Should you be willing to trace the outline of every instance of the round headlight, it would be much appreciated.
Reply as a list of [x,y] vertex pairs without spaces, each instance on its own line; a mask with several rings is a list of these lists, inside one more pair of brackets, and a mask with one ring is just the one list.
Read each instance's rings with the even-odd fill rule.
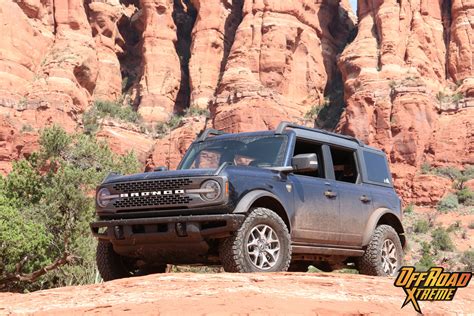
[[206,190],[206,192],[205,193],[201,193],[201,197],[206,200],[210,201],[215,200],[221,195],[221,187],[219,183],[217,181],[213,180],[207,180],[201,185],[201,189]]
[[97,203],[102,208],[107,206],[111,200],[110,197],[110,192],[107,188],[103,188],[99,190],[96,197]]

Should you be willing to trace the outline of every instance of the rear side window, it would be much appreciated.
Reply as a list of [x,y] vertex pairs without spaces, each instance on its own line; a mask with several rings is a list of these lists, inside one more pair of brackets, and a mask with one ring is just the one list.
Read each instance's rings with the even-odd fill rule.
[[385,184],[391,184],[390,177],[391,179],[389,172],[385,156],[368,151],[364,151],[364,158],[366,166],[368,180],[374,182]]

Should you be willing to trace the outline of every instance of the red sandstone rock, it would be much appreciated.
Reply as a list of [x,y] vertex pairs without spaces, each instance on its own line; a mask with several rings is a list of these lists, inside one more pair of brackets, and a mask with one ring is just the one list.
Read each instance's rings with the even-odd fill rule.
[[[7,0],[0,5],[0,113],[1,117],[0,170],[7,173],[12,162],[32,150],[28,145],[42,127],[56,123],[71,132],[79,129],[82,113],[94,99],[117,100],[125,90],[148,124],[167,120],[174,113],[188,106],[210,109],[212,126],[230,132],[272,129],[283,119],[307,124],[304,114],[314,106],[326,103],[329,93],[340,85],[338,71],[342,74],[346,107],[339,123],[339,131],[358,136],[370,144],[383,149],[389,156],[397,189],[406,202],[435,203],[436,198],[427,197],[426,190],[439,192],[444,183],[437,181],[433,188],[419,174],[421,163],[427,162],[434,166],[456,166],[460,168],[474,164],[474,122],[473,29],[470,17],[474,15],[474,1],[466,0],[442,1],[359,1],[357,36],[348,46],[355,19],[347,1],[298,1],[146,0],[121,2],[114,0],[84,2],[77,0],[61,1]],[[99,135],[110,143],[114,150],[122,153],[134,147],[142,161],[148,157],[149,165],[176,165],[187,146],[205,123],[203,119],[188,119],[184,125],[172,133],[171,143],[167,137],[154,142],[133,127],[106,125]],[[147,152],[156,143],[150,158]]]
[[473,191],[474,191],[474,179],[468,181],[463,185]]
[[103,139],[108,143],[112,151],[121,155],[126,154],[129,152],[134,152],[140,162],[145,166],[150,150],[152,149],[154,142],[152,138],[143,133],[137,128],[131,124],[114,122],[109,120],[103,123],[100,130],[96,135],[98,139]]
[[350,17],[339,13],[340,8],[337,2],[328,2],[318,3],[303,1],[245,1],[243,8],[243,19],[238,28],[222,80],[217,88],[217,97],[213,106],[215,127],[229,131],[242,131],[251,126],[251,130],[273,126],[282,118],[295,121],[302,118],[312,106],[324,103],[324,91],[327,83],[335,77],[335,57],[342,48],[351,29],[347,25]]
[[[250,273],[175,273],[171,274],[159,274],[122,279],[99,284],[51,289],[26,294],[0,293],[0,314],[62,315],[105,314],[136,314],[143,315],[170,314],[306,314],[330,315],[403,314],[411,315],[416,314],[411,304],[400,309],[406,295],[402,288],[393,286],[394,279],[390,278],[338,273],[266,273],[262,274]],[[474,287],[468,286],[457,290],[455,299],[450,302],[420,302],[421,310],[428,315],[445,315],[468,314],[474,312]]]
[[21,158],[26,157],[34,151],[38,149],[38,145],[37,141],[38,137],[37,133],[33,131],[17,131],[9,118],[4,116],[0,116],[0,174],[5,174],[11,171],[12,165],[12,161],[17,160]]
[[120,98],[122,91],[122,84],[120,68],[120,64],[117,55],[118,52],[122,52],[120,45],[123,45],[124,40],[120,34],[117,25],[118,20],[122,15],[122,8],[118,3],[116,4],[98,1],[93,1],[89,4],[92,30],[96,42],[98,62],[98,75],[93,93],[94,99],[109,100],[113,101]]
[[446,178],[434,175],[426,175],[418,174],[413,178],[412,199],[419,205],[436,205],[448,192],[452,192],[452,181]]
[[233,42],[236,29],[240,23],[242,18],[242,10],[243,0],[235,0],[230,2],[219,0],[193,0],[192,3],[197,11],[197,18],[192,33],[192,44],[191,51],[192,57],[189,64],[191,91],[191,102],[190,106],[207,109],[213,98],[220,79],[222,75]]
[[[450,9],[443,1],[367,2],[358,1],[358,34],[354,41],[345,50],[338,62],[345,82],[345,97],[347,106],[339,124],[339,131],[360,137],[370,144],[383,149],[389,155],[397,188],[406,200],[427,204],[427,197],[423,195],[425,185],[416,181],[423,181],[416,175],[422,163],[428,161],[435,165],[451,165],[460,167],[474,163],[472,123],[474,123],[470,103],[472,80],[472,45],[467,38],[474,35],[467,19],[472,9],[474,2],[453,1]],[[460,95],[466,98],[458,101]]]
[[141,0],[140,3],[142,9],[140,18],[144,27],[142,35],[142,75],[140,83],[141,97],[139,112],[147,122],[166,121],[172,115],[176,99],[179,91],[181,74],[180,63],[175,47],[176,37],[176,27],[173,21],[173,0]]
[[161,166],[165,166],[171,169],[175,169],[189,146],[195,139],[197,134],[205,128],[206,122],[205,117],[193,117],[191,118],[185,118],[180,126],[169,134],[164,136],[163,138],[156,141],[146,166],[147,170],[151,170],[155,167]]

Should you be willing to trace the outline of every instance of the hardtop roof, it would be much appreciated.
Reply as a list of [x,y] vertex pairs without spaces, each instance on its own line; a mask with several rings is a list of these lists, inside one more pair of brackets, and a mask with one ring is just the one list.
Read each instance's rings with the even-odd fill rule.
[[[361,148],[379,153],[380,154],[384,154],[382,150],[371,146],[366,145],[361,141],[354,137],[342,134],[335,133],[323,130],[301,126],[283,121],[276,130],[260,131],[236,133],[225,133],[215,130],[206,130],[197,138],[195,142],[201,142],[207,140],[223,140],[238,137],[267,136],[287,134],[293,133],[298,137],[336,145],[339,146],[356,149]],[[283,124],[287,125],[282,128]]]

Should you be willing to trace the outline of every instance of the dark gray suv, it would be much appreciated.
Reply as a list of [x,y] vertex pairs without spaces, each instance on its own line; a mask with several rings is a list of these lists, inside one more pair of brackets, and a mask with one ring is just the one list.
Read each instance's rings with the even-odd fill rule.
[[99,240],[97,252],[97,264],[103,279],[108,280],[146,273],[164,272],[167,264],[221,265],[229,272],[300,271],[312,264],[326,271],[352,263],[361,273],[381,276],[394,275],[402,263],[405,240],[401,219],[401,202],[394,190],[388,164],[384,153],[352,137],[282,122],[275,131],[229,134],[207,129],[194,141],[175,172],[159,168],[152,172],[125,176],[111,173],[97,189],[97,221],[91,223],[92,232]]

